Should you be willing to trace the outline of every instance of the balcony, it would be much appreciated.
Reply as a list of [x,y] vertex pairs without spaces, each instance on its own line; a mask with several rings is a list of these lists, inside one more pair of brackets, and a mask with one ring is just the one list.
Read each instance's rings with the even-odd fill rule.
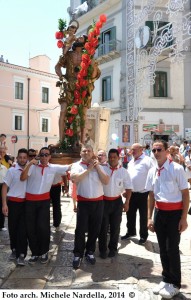
[[117,58],[120,57],[121,47],[121,41],[119,41],[115,39],[116,40],[110,40],[109,42],[100,44],[97,50],[96,51],[94,58],[101,63],[107,62]]

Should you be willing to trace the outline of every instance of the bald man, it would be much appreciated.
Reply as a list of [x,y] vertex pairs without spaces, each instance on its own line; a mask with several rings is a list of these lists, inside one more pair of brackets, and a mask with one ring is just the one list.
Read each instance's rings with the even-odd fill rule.
[[140,220],[140,229],[139,233],[140,235],[139,244],[144,245],[146,241],[148,236],[147,219],[147,204],[148,192],[145,188],[146,180],[148,172],[153,165],[153,160],[149,157],[144,154],[142,145],[138,143],[134,143],[131,148],[132,158],[128,165],[128,171],[130,175],[132,182],[133,188],[131,198],[130,197],[129,209],[126,214],[127,216],[127,233],[120,238],[123,240],[131,239],[133,237],[137,235],[136,230],[136,216],[137,210],[139,210]]

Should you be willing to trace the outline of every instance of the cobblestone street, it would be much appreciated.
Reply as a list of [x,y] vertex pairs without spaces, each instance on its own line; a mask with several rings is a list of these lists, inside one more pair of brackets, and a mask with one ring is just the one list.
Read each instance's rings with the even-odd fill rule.
[[[62,222],[60,231],[55,232],[51,226],[51,248],[49,254],[50,262],[43,266],[39,261],[32,267],[27,262],[25,267],[16,266],[15,262],[9,261],[10,249],[8,231],[4,232],[0,232],[0,289],[52,289],[56,290],[75,289],[98,289],[123,290],[128,287],[138,291],[138,299],[142,300],[158,300],[162,297],[153,295],[152,288],[161,281],[161,266],[158,245],[156,239],[155,234],[150,233],[145,246],[138,245],[138,236],[129,241],[123,241],[119,240],[119,254],[114,258],[108,258],[104,260],[99,257],[98,252],[96,252],[96,263],[93,267],[84,261],[81,266],[76,272],[72,267],[74,234],[76,215],[73,211],[73,204],[71,199],[64,197],[62,200]],[[191,289],[190,285],[191,275],[191,216],[188,216],[189,228],[182,235],[180,248],[182,265],[182,287],[181,292],[172,299],[191,299]],[[124,213],[121,228],[121,235],[126,234],[126,216]],[[31,256],[29,251],[28,256]]]

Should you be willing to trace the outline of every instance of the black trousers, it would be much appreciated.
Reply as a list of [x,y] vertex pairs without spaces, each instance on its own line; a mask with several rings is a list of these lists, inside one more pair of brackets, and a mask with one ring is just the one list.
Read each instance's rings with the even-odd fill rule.
[[29,244],[30,249],[32,253],[32,256],[39,256],[44,254],[48,252],[49,251],[50,237],[50,200],[32,201],[28,201],[27,199],[26,204],[26,215],[25,213],[26,221],[27,233]]
[[61,198],[60,200],[61,194],[61,185],[57,185],[59,186],[52,186],[50,190],[50,197],[52,202],[53,214],[53,225],[54,227],[58,227],[60,225],[62,217],[61,208]]
[[155,208],[154,219],[154,226],[158,241],[160,250],[160,255],[163,271],[162,270],[163,281],[169,283],[176,285],[179,289],[181,286],[181,268],[179,248],[180,238],[180,234],[178,230],[178,225],[181,218],[182,210],[168,211],[163,211]]
[[[104,203],[103,201],[80,201],[78,202],[77,213],[77,221],[75,233],[75,237],[74,248],[73,252],[75,256],[78,256],[83,257],[85,249],[86,249],[86,254],[91,252],[95,252],[96,245],[96,241],[98,237],[100,231],[102,220],[103,215]],[[85,233],[88,232],[88,235],[87,242],[85,242]]]
[[2,185],[0,182],[0,228],[4,228],[5,218],[4,214],[2,212],[2,198],[1,193],[2,189]]
[[122,216],[123,204],[121,196],[117,199],[112,201],[104,201],[104,210],[102,222],[101,229],[99,236],[99,251],[102,252],[106,252],[107,250],[107,239],[108,227],[110,224],[110,238],[109,242],[108,247],[111,250],[117,251],[119,235],[120,231],[120,227]]
[[18,258],[20,254],[24,254],[25,258],[27,254],[27,246],[28,246],[26,229],[25,216],[25,202],[18,202],[8,201],[8,207],[9,211],[8,218],[8,226],[10,241],[10,247],[13,251],[14,248],[16,251],[16,255]]
[[127,232],[131,235],[136,235],[136,216],[137,210],[139,210],[140,220],[140,229],[139,234],[140,232],[140,238],[142,238],[147,239],[148,235],[147,220],[147,210],[148,204],[147,206],[148,196],[148,192],[143,193],[133,192],[130,199],[129,209],[127,213]]

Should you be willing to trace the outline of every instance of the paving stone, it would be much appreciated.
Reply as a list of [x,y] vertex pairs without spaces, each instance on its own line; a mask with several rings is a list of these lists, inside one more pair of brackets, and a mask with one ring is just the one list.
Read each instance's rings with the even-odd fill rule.
[[68,242],[62,241],[59,245],[58,250],[61,251],[65,251],[63,250],[70,251],[68,250],[73,251],[74,247],[74,242],[72,241]]
[[31,289],[29,290],[36,289],[44,289],[45,283],[46,285],[46,280],[38,279],[32,279],[10,278],[9,280],[5,281],[3,285],[2,284],[1,289]]
[[73,253],[68,251],[57,251],[57,254],[52,256],[51,260],[49,264],[52,268],[53,265],[54,267],[57,266],[57,267],[60,266],[72,266],[73,257]]
[[[146,244],[143,246],[138,245],[139,236],[127,241],[121,241],[119,238],[119,252],[117,256],[113,258],[100,259],[99,255],[98,242],[95,254],[96,258],[96,263],[93,267],[84,259],[79,269],[75,271],[72,267],[74,240],[74,233],[76,222],[76,215],[73,211],[73,204],[71,199],[62,200],[62,207],[63,217],[60,231],[56,232],[51,227],[51,239],[49,256],[51,260],[45,266],[38,262],[33,266],[27,265],[24,267],[16,267],[14,262],[9,261],[10,249],[8,236],[7,232],[0,235],[0,289],[50,289],[54,290],[73,289],[95,289],[123,290],[129,288],[138,292],[138,300],[162,300],[160,296],[153,295],[152,288],[161,281],[161,271],[162,271],[158,245],[155,233],[150,233]],[[182,285],[181,292],[178,296],[173,298],[173,300],[191,299],[191,290],[190,286],[191,270],[191,238],[189,229],[181,235],[180,249],[182,266]],[[126,232],[126,215],[123,213],[121,228],[121,236]],[[191,227],[191,217],[188,221]],[[52,223],[52,214],[51,216],[51,225]]]
[[3,279],[7,278],[10,274],[10,273],[14,271],[16,267],[16,264],[14,262],[10,261],[11,262],[0,262],[0,278]]
[[[14,271],[10,276],[10,279],[18,278],[21,279],[27,279],[25,278],[34,279],[47,279],[52,269],[47,263],[47,265],[43,265],[38,262],[36,264],[32,266],[28,265],[20,267],[16,267]],[[21,271],[22,269],[22,273]]]
[[46,288],[51,288],[51,286],[59,286],[63,287],[63,288],[67,286],[71,286],[72,281],[74,276],[74,272],[72,268],[73,267],[55,267],[48,279],[46,286]]

